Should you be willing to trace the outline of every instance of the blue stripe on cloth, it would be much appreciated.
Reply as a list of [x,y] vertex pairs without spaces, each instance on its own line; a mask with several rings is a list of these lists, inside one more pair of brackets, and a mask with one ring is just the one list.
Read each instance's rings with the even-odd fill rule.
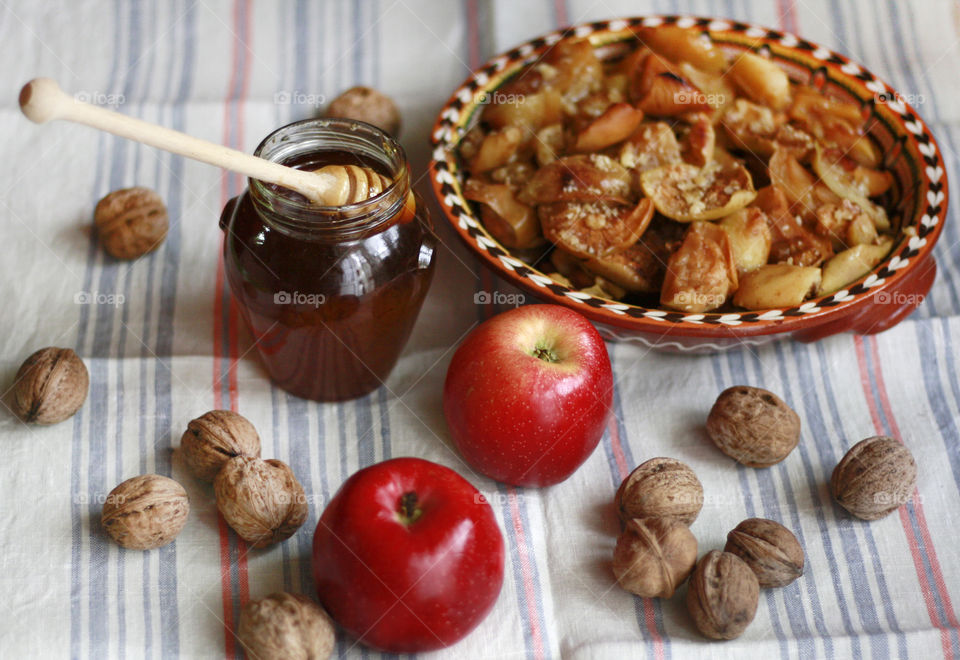
[[[906,639],[892,606],[893,601],[886,580],[876,540],[873,531],[868,525],[862,529],[867,545],[867,553],[871,560],[874,576],[878,585],[880,601],[884,610],[884,615],[890,630],[897,634],[900,657],[907,658],[908,654]],[[845,439],[847,435],[843,423],[843,418],[837,405],[837,397],[833,387],[832,377],[821,378],[824,385],[824,399],[832,421],[832,427],[829,434],[813,434],[812,436],[820,454],[822,463],[826,465],[835,465],[838,461],[837,455],[834,451],[830,437]],[[798,361],[798,369],[805,369],[811,374],[815,373],[828,374],[830,366],[826,364],[827,360],[826,350],[822,342],[816,344],[817,361],[819,368],[815,370],[812,361],[805,353]]]
[[[174,320],[182,234],[184,164],[183,157],[169,155],[170,182],[167,203],[174,220],[169,228],[162,254],[157,334],[155,341],[155,353],[162,359],[171,359],[175,334]],[[180,654],[179,625],[180,621],[177,574],[176,541],[159,550],[159,606],[161,613],[161,654],[163,658],[177,658]],[[180,80],[170,115],[173,128],[182,131],[186,129],[184,106],[192,90],[194,69],[196,64],[196,2],[184,0],[184,9],[177,20],[183,31],[180,41],[183,50]],[[172,410],[172,386],[171,367],[160,362],[155,372],[155,396],[156,414],[154,434],[155,439],[171,438]],[[158,452],[157,471],[167,476],[171,474],[170,452]]]
[[[758,514],[749,480],[748,471],[753,470],[760,490],[759,500],[763,511],[762,517],[780,520],[779,510],[774,511],[773,503],[777,502],[776,490],[768,470],[756,470],[737,464],[736,468],[741,490],[748,516],[757,518]],[[796,598],[788,598],[789,591],[799,591],[799,587],[794,583],[783,590],[781,594],[791,627],[797,637],[798,650],[802,656],[809,656],[813,651],[809,628],[802,605]],[[749,348],[727,351],[726,359],[732,382],[728,384],[722,379],[722,371],[716,363],[713,370],[717,381],[718,389],[722,391],[736,383],[756,382],[747,374],[744,352],[753,352]],[[784,629],[777,609],[774,595],[769,589],[765,593],[769,615],[782,657],[789,657],[790,654]],[[798,518],[795,516],[791,523],[800,542],[804,545],[804,539]],[[788,481],[784,480],[784,491],[792,501],[793,497]],[[827,645],[828,655],[832,655],[832,649]]]
[[[916,512],[915,503],[912,499],[905,506],[911,528],[910,533],[915,539],[923,567],[923,575],[918,575],[918,580],[926,580],[934,603],[938,620],[932,622],[938,627],[949,630],[949,636],[954,653],[957,654],[958,638],[960,631],[950,626],[942,594],[933,575],[932,563],[925,539],[918,522]],[[898,426],[894,420],[890,420],[884,415],[882,424],[885,434],[893,436],[893,426]],[[872,374],[874,366],[872,350],[865,350],[864,355],[868,371]],[[878,393],[878,386],[875,380],[871,379],[871,388],[875,401],[882,401]],[[872,343],[877,341],[875,337],[867,337],[865,343]],[[878,405],[881,410],[886,406]]]
[[[874,656],[880,652],[889,657],[890,651],[886,637],[887,631],[880,622],[878,606],[871,589],[866,569],[866,558],[870,559],[880,593],[878,602],[885,608],[885,616],[891,631],[898,632],[899,628],[892,610],[889,606],[889,596],[873,532],[869,527],[862,527],[861,531],[867,543],[867,552],[863,553],[862,544],[850,519],[831,498],[823,507],[831,506],[835,518],[834,525],[843,546],[862,629],[869,637]],[[824,354],[819,346],[820,368],[815,372],[812,364],[811,347],[792,346],[792,363],[796,366],[798,380],[808,386],[801,394],[808,428],[803,435],[812,439],[822,466],[834,466],[838,460],[831,438],[845,439],[847,435],[836,407],[830,370],[833,365],[823,364]],[[823,401],[814,385],[817,381],[816,372],[824,386]],[[899,640],[900,654],[906,654],[906,642],[901,633]],[[830,410],[832,425],[828,429],[823,414],[824,410]],[[824,471],[820,479],[828,479],[830,474]],[[864,606],[869,603],[870,609]]]
[[[95,305],[93,312],[94,331],[91,354],[95,359],[91,366],[89,402],[93,405],[89,425],[87,480],[89,492],[106,493],[111,487],[107,479],[107,452],[109,396],[110,385],[107,365],[111,356],[111,343],[115,329],[115,307],[107,305]],[[123,554],[125,550],[111,546],[99,531],[91,529],[89,539],[89,599],[88,648],[91,655],[96,656],[109,646],[107,585],[110,571],[108,558],[114,553]],[[136,80],[140,76],[138,50],[142,42],[142,17],[139,4],[130,7],[127,45],[128,69],[120,75],[124,79],[123,98],[134,98]],[[109,182],[110,191],[123,187],[126,175],[126,153],[129,145],[125,139],[113,138]],[[113,262],[101,268],[95,290],[99,292],[116,292],[119,267]],[[91,521],[98,520],[101,506],[97,498],[92,498],[88,505],[88,514]],[[118,391],[119,404],[123,396]],[[116,413],[122,417],[122,408]]]
[[[628,473],[637,466],[629,441],[625,425],[623,421],[623,411],[619,388],[616,387],[616,377],[613,391],[614,419],[620,446],[627,464]],[[663,622],[663,612],[660,599],[652,599],[651,604],[654,610],[654,620],[655,628],[662,641],[664,656],[667,660],[672,657],[672,648],[670,639],[665,630]],[[633,596],[635,618],[639,630],[648,643],[650,653],[655,655],[655,641],[648,637],[649,633],[646,623],[644,609],[644,600],[638,596]],[[612,446],[613,441],[609,432],[605,431],[603,439],[608,456],[608,463],[615,488],[621,484],[620,474]],[[614,353],[617,343],[607,343],[608,355],[613,366],[617,363]]]
[[[821,500],[819,486],[822,481],[822,475],[814,466],[814,462],[806,443],[801,441],[794,451],[799,454],[805,473],[810,501],[815,504],[813,511],[824,548],[824,553],[830,567],[834,592],[844,630],[848,634],[854,656],[863,657],[859,633],[854,627],[845,595],[839,578],[840,570],[833,539],[824,511],[826,504]],[[795,412],[799,407],[791,387],[786,367],[786,358],[783,352],[783,342],[777,342],[774,347],[779,373],[779,384],[783,391],[778,394]],[[808,405],[805,392],[800,392],[799,398],[804,404],[802,419],[807,420],[802,428],[820,423],[818,409]],[[860,554],[859,546],[854,542],[851,547],[841,533],[841,543],[845,557],[854,554]],[[855,598],[855,604],[862,616],[863,598]],[[816,384],[812,379],[804,381],[804,389],[808,390]],[[798,525],[796,532],[802,544],[806,543],[801,530]],[[807,580],[811,587],[811,593],[816,593],[815,580]],[[871,595],[868,603],[875,613],[876,608]],[[862,557],[857,564],[862,565]]]
[[[80,603],[85,586],[81,580],[83,569],[82,565],[84,528],[89,520],[96,520],[81,510],[81,502],[92,492],[88,483],[84,484],[81,475],[84,469],[84,425],[87,421],[86,416],[97,417],[96,403],[90,400],[74,417],[71,446],[71,491],[72,495],[71,516],[71,597],[70,652],[71,658],[80,658],[83,654],[81,648],[82,609]],[[83,280],[83,291],[92,292],[97,259],[100,255],[97,237],[91,234],[88,244]],[[93,200],[100,198],[106,164],[106,153],[107,137],[102,132],[98,137],[98,144],[94,179]],[[76,345],[78,354],[85,356],[91,305],[79,305],[78,333]],[[108,80],[109,89],[115,89],[119,75],[119,50],[114,48]],[[113,32],[121,37],[123,33],[121,7],[122,3],[118,0],[114,5],[113,20],[115,26]]]
[[[960,454],[957,450],[956,440],[960,435],[957,420],[947,400],[947,394],[943,386],[940,374],[940,363],[933,326],[924,322],[915,326],[922,365],[935,365],[935,368],[920,368],[923,379],[929,405],[937,425],[958,491],[960,491]],[[960,405],[960,385],[957,375],[956,355],[953,350],[953,341],[949,319],[942,317],[937,325],[942,332],[943,354],[945,362],[945,370],[954,402]]]

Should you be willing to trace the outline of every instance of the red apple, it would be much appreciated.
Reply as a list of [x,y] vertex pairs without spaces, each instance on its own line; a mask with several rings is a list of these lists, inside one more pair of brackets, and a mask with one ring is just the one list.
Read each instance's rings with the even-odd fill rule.
[[313,565],[316,587],[321,603],[337,623],[363,643],[393,653],[412,653],[445,647],[463,638],[483,620],[495,603],[503,581],[504,543],[491,507],[470,483],[449,468],[418,458],[391,459],[363,469],[348,478],[325,509],[316,528],[313,545]]
[[443,397],[444,412],[453,440],[467,462],[479,471],[499,481],[520,486],[548,486],[564,480],[586,460],[598,444],[611,413],[613,380],[609,358],[602,337],[584,316],[565,307],[553,305],[532,305],[513,309],[487,320],[471,332],[454,354],[446,376]]

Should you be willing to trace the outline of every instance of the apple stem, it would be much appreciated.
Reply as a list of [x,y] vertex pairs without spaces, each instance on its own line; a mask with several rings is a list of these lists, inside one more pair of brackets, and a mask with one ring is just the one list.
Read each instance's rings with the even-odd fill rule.
[[422,514],[422,510],[417,507],[418,499],[416,492],[411,491],[403,494],[400,499],[400,509],[397,514],[400,522],[407,526],[413,524]]
[[559,358],[553,350],[544,346],[538,346],[532,351],[533,356],[546,362],[555,363],[559,361]]

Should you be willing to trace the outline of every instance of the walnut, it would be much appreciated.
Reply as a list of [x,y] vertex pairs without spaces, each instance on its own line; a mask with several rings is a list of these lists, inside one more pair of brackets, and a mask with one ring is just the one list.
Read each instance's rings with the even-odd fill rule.
[[37,351],[28,357],[18,370],[13,390],[13,410],[24,422],[42,424],[55,424],[72,416],[85,402],[89,386],[89,373],[84,363],[72,349],[48,347]]
[[911,453],[903,444],[892,438],[879,436],[865,439],[852,447],[844,456],[833,471],[830,483],[831,492],[838,503],[854,515],[865,520],[874,520],[884,517],[909,501],[916,486],[917,478],[917,466]]
[[100,200],[95,209],[94,220],[102,243],[107,252],[118,259],[134,259],[155,249],[165,238],[168,228],[168,219],[166,207],[157,193],[145,187],[133,187],[112,192]]
[[798,445],[800,430],[800,417],[778,397],[769,391],[749,386],[734,386],[722,392],[711,409],[706,425],[709,436],[721,451],[748,467],[767,467],[783,460]]
[[260,457],[260,440],[255,427],[244,417],[229,410],[213,410],[189,422],[188,427],[181,439],[181,449],[185,461],[195,476],[202,480],[212,482],[223,465],[231,458],[238,456]]
[[786,586],[802,575],[804,566],[804,552],[795,535],[783,525],[771,520],[756,518],[752,518],[743,521],[728,534],[724,551],[735,554],[745,562],[757,576],[760,587],[764,588]]
[[733,553],[711,550],[699,561],[691,577],[686,600],[687,608],[697,627],[703,635],[713,639],[732,639],[741,635],[755,616],[759,597],[759,584],[756,576],[747,564]]
[[254,547],[263,547],[285,540],[294,534],[307,517],[308,509],[304,490],[289,467],[278,459],[264,460],[254,457],[238,456],[228,460],[214,480],[214,489],[218,508],[228,524],[244,539]]
[[167,477],[154,474],[146,474],[126,480],[113,489],[107,496],[102,512],[101,522],[108,534],[121,546],[131,549],[146,550],[166,545],[179,534],[186,522],[190,508],[187,493],[179,483]]
[[676,588],[689,576],[697,560],[697,540],[683,523],[671,518],[635,518],[627,521],[625,530],[618,539],[613,558],[613,570],[620,587],[642,597],[671,598]]
[[327,117],[338,117],[363,121],[374,125],[391,135],[396,136],[399,132],[401,121],[400,112],[391,98],[376,90],[369,87],[357,86],[347,90],[334,99],[329,105],[325,113]]
[[616,494],[616,504],[621,520],[625,521],[631,518],[660,517],[673,517],[685,525],[692,524],[700,512],[703,502],[703,487],[690,466],[671,458],[658,457],[648,460],[639,466],[623,481]]
[[331,619],[322,607],[305,596],[278,591],[260,600],[251,600],[243,608],[240,616],[237,636],[249,658],[260,660],[325,660],[331,656],[335,645],[335,632]]

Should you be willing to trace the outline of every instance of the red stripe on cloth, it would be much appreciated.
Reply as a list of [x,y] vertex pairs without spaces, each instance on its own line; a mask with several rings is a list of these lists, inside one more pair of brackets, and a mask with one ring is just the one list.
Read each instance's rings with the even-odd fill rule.
[[[654,653],[656,660],[664,660],[664,645],[663,640],[657,628],[654,609],[652,599],[642,598],[643,606],[644,621],[653,641]],[[626,478],[630,472],[627,464],[620,437],[616,418],[612,414],[607,427],[611,441],[611,445],[621,480]]]
[[[238,394],[236,366],[238,353],[238,310],[232,297],[228,297],[225,285],[223,253],[221,248],[217,266],[214,312],[214,398],[218,408],[225,408],[225,397],[231,410],[237,410]],[[243,100],[247,94],[250,72],[250,54],[241,59],[241,48],[248,48],[248,44],[242,42],[236,35],[232,45],[232,63],[227,101],[224,106],[223,143],[238,149],[242,149],[243,121]],[[221,572],[221,592],[224,621],[224,649],[226,657],[233,658],[238,654],[234,624],[235,617],[230,542],[230,531],[222,516],[218,516],[218,526]],[[239,592],[239,605],[243,605],[249,597],[247,545],[238,537],[236,567]],[[249,42],[251,35],[251,8],[248,0],[235,0],[233,8],[234,35],[244,34]],[[221,181],[221,205],[225,205],[230,195],[230,173],[224,172]],[[227,371],[226,398],[221,377],[225,358]],[[226,325],[224,329],[223,299],[227,298]],[[226,329],[227,347],[223,347],[223,336]],[[236,138],[231,141],[231,123],[235,119],[232,133]],[[238,178],[238,184],[242,185],[242,179]],[[230,107],[235,102],[235,108]]]
[[796,4],[796,0],[778,0],[778,9],[780,16],[779,22],[781,30],[793,33],[797,33],[798,23]]
[[516,491],[514,487],[508,485],[507,489],[509,506],[516,539],[527,609],[527,615],[530,622],[530,630],[533,643],[534,656],[539,659],[544,658],[544,648],[542,636],[538,623],[536,592],[532,575],[531,560],[525,538],[525,531],[521,519]]
[[[944,657],[954,658],[948,630],[938,615],[931,587],[936,588],[946,611],[948,620],[953,627],[958,627],[957,623],[928,528],[920,499],[916,488],[912,496],[917,525],[923,538],[934,581],[933,586],[927,577],[922,555],[906,506],[899,507],[898,513],[910,550],[922,595],[931,623],[940,630],[941,643],[944,651]],[[876,433],[882,435],[889,433],[902,442],[899,428],[894,416],[885,385],[876,339],[869,339],[871,360],[873,364],[877,396],[873,394],[870,375],[868,371],[863,337],[855,335],[854,339],[862,386]],[[881,409],[887,421],[886,427],[880,415]]]
[[569,26],[569,18],[566,4],[566,0],[554,0],[554,12],[556,25],[561,28]]

